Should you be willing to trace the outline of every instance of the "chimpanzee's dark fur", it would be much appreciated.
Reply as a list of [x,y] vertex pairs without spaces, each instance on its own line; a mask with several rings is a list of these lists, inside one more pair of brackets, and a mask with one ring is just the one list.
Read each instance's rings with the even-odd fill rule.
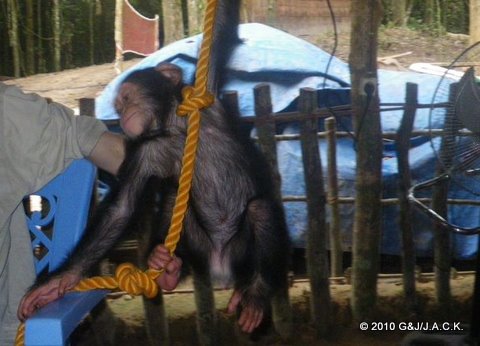
[[[199,143],[196,155],[196,163],[189,204],[184,223],[184,230],[176,252],[199,276],[211,277],[224,284],[232,283],[236,290],[243,293],[240,308],[251,306],[267,310],[270,299],[276,290],[284,288],[287,283],[287,272],[289,253],[289,239],[282,207],[275,199],[269,167],[253,143],[238,130],[238,119],[227,114],[218,101],[202,113]],[[133,72],[123,81],[141,86],[142,102],[146,102],[153,112],[144,116],[157,117],[156,125],[137,138],[128,140],[126,158],[120,170],[118,190],[114,192],[105,210],[92,224],[86,237],[61,271],[74,270],[83,274],[103,257],[126,231],[147,186],[152,182],[157,185],[161,196],[159,209],[162,214],[162,220],[158,230],[157,242],[163,242],[169,224],[179,178],[186,134],[186,119],[177,116],[175,112],[181,97],[182,83],[175,83],[153,67]],[[230,32],[221,34],[230,38],[235,36]],[[227,59],[223,56],[216,60],[224,63]],[[239,8],[239,1],[232,1],[234,7]]]

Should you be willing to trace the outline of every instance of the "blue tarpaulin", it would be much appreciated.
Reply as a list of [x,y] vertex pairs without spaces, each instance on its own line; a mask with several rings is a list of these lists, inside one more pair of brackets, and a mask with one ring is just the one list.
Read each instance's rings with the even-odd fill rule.
[[[253,88],[260,83],[266,83],[270,85],[274,113],[295,110],[300,88],[309,87],[319,90],[319,106],[349,105],[350,101],[349,93],[350,75],[348,64],[307,42],[276,29],[260,24],[241,24],[239,34],[243,42],[236,48],[228,65],[228,76],[224,90],[238,91],[240,112],[243,117],[254,115]],[[202,35],[197,35],[168,45],[123,73],[110,83],[96,101],[97,117],[104,120],[118,118],[113,107],[113,99],[119,84],[130,71],[152,66],[165,61],[177,64],[184,70],[184,82],[192,84]],[[430,104],[441,77],[413,72],[378,70],[379,97],[382,103],[403,103],[405,99],[406,82],[418,83],[418,103]],[[287,195],[304,195],[305,191],[300,145],[299,141],[280,141],[277,146],[279,167],[282,178],[282,194]],[[355,150],[352,138],[338,138],[337,143],[337,160],[340,197],[354,196],[355,166]],[[413,183],[423,181],[433,176],[436,158],[429,141],[425,138],[415,138],[411,140],[410,161]],[[388,205],[383,211],[382,254],[399,254],[401,246],[399,229],[397,223],[398,207]],[[290,234],[296,247],[305,247],[306,205],[302,202],[286,202],[285,206]],[[386,142],[384,148],[383,170],[384,198],[397,197],[397,161],[393,143]],[[432,255],[433,226],[424,214],[415,211],[413,221],[417,254],[421,256]],[[479,208],[464,206],[454,206],[449,209],[450,218],[455,224],[458,220],[465,227],[477,226],[480,222]],[[472,258],[476,252],[476,237],[454,236],[454,256],[463,259]],[[342,205],[342,233],[346,250],[351,244],[351,233],[353,221],[353,205]],[[382,112],[381,121],[383,131],[397,131],[403,114],[402,110]],[[429,122],[429,109],[418,109],[413,129],[427,129],[432,126],[441,126],[442,119],[433,119]],[[293,123],[280,127],[279,133],[298,133],[298,124]],[[326,167],[326,144],[324,140],[319,140],[322,163]],[[475,199],[464,190],[453,191],[455,197]],[[348,127],[350,121],[338,125]]]

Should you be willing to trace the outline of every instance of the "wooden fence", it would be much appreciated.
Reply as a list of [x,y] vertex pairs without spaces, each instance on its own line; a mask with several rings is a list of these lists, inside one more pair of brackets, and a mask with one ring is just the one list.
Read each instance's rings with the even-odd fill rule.
[[[312,321],[320,334],[325,333],[330,311],[329,278],[343,276],[343,251],[341,237],[339,209],[341,204],[351,204],[355,202],[355,197],[339,197],[336,155],[336,140],[353,134],[336,129],[335,119],[332,115],[350,115],[351,111],[349,105],[326,108],[317,108],[317,94],[314,89],[306,88],[300,90],[298,111],[273,115],[272,109],[269,84],[260,84],[254,88],[255,112],[254,116],[241,118],[241,120],[256,127],[258,144],[273,169],[274,174],[272,178],[277,185],[277,197],[286,202],[302,201],[307,203],[307,244],[306,259],[311,289],[311,303]],[[411,218],[412,208],[407,198],[411,182],[408,155],[411,137],[421,135],[441,135],[443,130],[412,131],[416,110],[434,107],[448,107],[449,103],[429,104],[418,104],[417,85],[407,82],[405,103],[381,103],[381,111],[403,110],[404,114],[398,132],[385,132],[382,137],[396,140],[399,175],[398,197],[382,199],[382,205],[399,205],[399,228],[401,233],[404,288],[406,303],[412,307],[415,303],[415,266],[416,262]],[[306,191],[306,195],[280,196],[280,175],[278,170],[276,149],[278,141],[289,141],[300,140],[303,162]],[[300,134],[286,135],[276,135],[276,125],[282,123],[294,123],[300,124]],[[223,102],[228,111],[239,114],[237,94],[230,91],[223,96]],[[480,205],[480,201],[448,199],[443,195],[438,197],[439,201],[433,201],[437,208],[446,208],[447,203]],[[328,149],[327,162],[322,164],[319,152],[319,138],[326,139]],[[80,103],[80,114],[86,114],[93,112],[92,101],[83,99]],[[325,131],[318,132],[318,119],[325,120]],[[442,248],[450,246],[448,238],[442,237]],[[330,262],[327,253],[327,238],[330,242]],[[330,221],[326,220],[326,209],[330,208]],[[327,177],[323,177],[322,165],[326,167]],[[439,255],[439,260],[444,262],[450,260]],[[432,199],[424,198],[424,203],[432,203]],[[130,242],[129,247],[136,246]]]

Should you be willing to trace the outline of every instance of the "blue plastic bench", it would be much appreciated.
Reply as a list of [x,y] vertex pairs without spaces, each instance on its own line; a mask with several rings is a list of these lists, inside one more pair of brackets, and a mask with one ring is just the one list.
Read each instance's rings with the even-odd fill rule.
[[[44,201],[48,201],[49,208],[48,213],[35,212],[27,217],[27,223],[32,236],[32,243],[34,251],[41,252],[41,258],[35,258],[35,266],[37,275],[45,270],[51,271],[56,269],[66,258],[71,250],[83,235],[87,221],[96,175],[96,169],[88,160],[76,160],[62,173],[35,194],[41,196]],[[85,292],[73,292],[41,309],[26,321],[25,346],[41,345],[57,346],[69,344],[68,340],[72,332],[91,310],[99,302],[105,297],[107,291],[103,290]]]

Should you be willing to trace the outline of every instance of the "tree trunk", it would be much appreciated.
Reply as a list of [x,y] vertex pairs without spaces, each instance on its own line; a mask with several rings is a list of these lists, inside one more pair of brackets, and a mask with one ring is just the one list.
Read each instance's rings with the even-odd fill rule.
[[94,33],[95,21],[94,23],[95,14],[95,10],[96,4],[94,0],[89,0],[88,3],[88,21],[89,43],[89,64],[92,65],[94,64],[95,48]]
[[277,25],[277,1],[275,0],[268,0],[268,5],[267,20],[267,24],[271,26],[273,26]]
[[435,21],[435,15],[434,17],[435,9],[435,0],[425,0],[424,7],[424,23],[427,25],[433,25]]
[[183,38],[183,33],[182,6],[180,0],[172,0],[170,1],[163,1],[162,4],[163,15],[164,29],[164,43],[168,44]]
[[189,24],[189,35],[197,34],[202,31],[203,27],[203,20],[205,9],[206,3],[205,5],[206,0],[188,0],[188,8],[189,18],[188,16]]
[[402,27],[406,25],[406,0],[396,0],[392,1],[392,22],[393,20],[394,25]]
[[14,70],[14,77],[20,77],[20,45],[18,35],[18,16],[17,5],[16,0],[7,0],[7,15],[9,15],[8,20],[8,29],[10,44],[12,51]]
[[35,30],[34,27],[34,15],[33,4],[32,0],[26,0],[26,30],[25,35],[26,35],[25,39],[26,45],[26,75],[31,75],[35,73],[35,53],[34,36],[33,34]]
[[61,46],[60,37],[61,33],[60,18],[60,4],[61,0],[53,0],[52,8],[53,24],[53,28],[54,50],[54,71],[61,71]]
[[469,3],[470,16],[469,21],[470,44],[473,44],[479,41],[480,41],[480,0],[470,0]]
[[190,31],[189,26],[189,8],[188,0],[181,0],[181,5],[180,3],[181,9],[182,22],[183,32],[183,36],[186,37],[188,36]]
[[356,164],[357,168],[356,177],[356,195],[353,237],[352,284],[352,311],[355,321],[361,321],[372,316],[372,309],[376,302],[376,292],[381,226],[381,170],[382,146],[379,107],[377,71],[377,52],[378,30],[380,24],[382,12],[381,2],[376,0],[353,1],[351,9],[352,17],[352,25],[351,50],[349,58],[351,77],[352,110],[353,114],[357,153]]
[[43,14],[42,2],[38,0],[37,5],[37,28],[38,36],[36,48],[37,56],[37,72],[40,73],[45,73],[46,71],[46,64],[43,52],[43,39],[42,41],[43,33],[43,27],[42,12]]

